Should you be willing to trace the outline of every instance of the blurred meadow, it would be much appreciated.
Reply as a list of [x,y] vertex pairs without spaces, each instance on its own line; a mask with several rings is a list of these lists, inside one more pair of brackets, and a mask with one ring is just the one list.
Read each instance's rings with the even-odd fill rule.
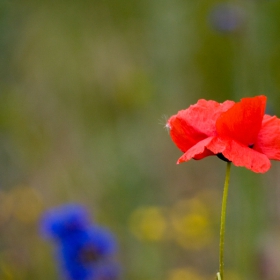
[[[181,153],[172,142],[165,127],[166,119],[201,98],[223,101],[229,99],[237,101],[242,97],[263,94],[268,97],[267,112],[280,116],[280,1],[267,0],[219,1],[209,0],[141,1],[107,0],[102,1],[76,0],[37,1],[29,0],[1,0],[0,7],[0,211],[0,280],[60,279],[54,257],[52,244],[42,239],[38,229],[38,223],[43,212],[49,208],[70,202],[82,203],[89,209],[94,222],[112,230],[118,241],[118,261],[122,267],[122,279],[139,280],[213,280],[218,269],[218,251],[221,200],[226,164],[215,157],[175,165]],[[243,168],[234,167],[231,174],[225,246],[225,280],[280,280],[280,162],[273,162],[272,168],[265,175],[257,174]]]

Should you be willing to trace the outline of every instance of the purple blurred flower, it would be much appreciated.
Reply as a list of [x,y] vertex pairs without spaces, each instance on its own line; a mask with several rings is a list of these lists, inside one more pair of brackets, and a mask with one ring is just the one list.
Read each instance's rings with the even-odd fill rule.
[[235,31],[239,28],[240,28],[244,21],[244,12],[241,7],[232,4],[226,3],[219,3],[221,4],[216,4],[212,9],[209,15],[209,18],[211,26],[216,30],[223,32],[231,32]]
[[48,238],[53,238],[56,242],[57,259],[60,265],[63,277],[68,280],[114,280],[118,279],[119,273],[119,268],[112,259],[117,247],[114,236],[107,230],[101,227],[94,225],[90,225],[88,215],[86,209],[80,205],[65,205],[60,207],[54,208],[46,212],[43,217],[41,223],[41,227],[43,235]]

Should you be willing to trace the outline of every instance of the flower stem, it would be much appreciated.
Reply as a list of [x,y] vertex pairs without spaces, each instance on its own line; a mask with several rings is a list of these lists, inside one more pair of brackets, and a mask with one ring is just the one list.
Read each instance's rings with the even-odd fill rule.
[[219,272],[217,275],[218,279],[223,280],[224,280],[224,243],[225,231],[226,211],[227,203],[228,189],[230,176],[230,172],[231,162],[227,162],[226,174],[224,186],[222,202],[221,218],[220,231],[220,245],[219,264]]

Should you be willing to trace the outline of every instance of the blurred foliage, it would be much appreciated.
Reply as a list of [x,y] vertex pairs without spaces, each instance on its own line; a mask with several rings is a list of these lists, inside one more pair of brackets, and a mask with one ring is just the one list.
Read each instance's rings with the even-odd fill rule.
[[[227,99],[238,100],[244,96],[268,95],[268,111],[279,116],[280,88],[280,2],[275,0],[218,1],[214,0],[185,1],[181,0],[169,1],[144,0],[138,2],[119,0],[89,1],[64,0],[48,1],[17,0],[13,1],[2,0],[0,4],[0,175],[0,225],[1,229],[0,252],[0,279],[58,279],[52,248],[38,236],[37,221],[44,209],[66,202],[79,202],[88,206],[98,223],[108,226],[118,237],[120,249],[119,261],[123,266],[125,279],[141,280],[158,279],[175,280],[214,279],[218,264],[219,217],[225,164],[214,157],[177,166],[176,161],[180,153],[170,140],[164,127],[166,118],[202,98],[223,101]],[[273,168],[265,175],[252,174],[241,168],[234,168],[231,181],[226,238],[226,271],[228,279],[279,279],[279,272],[272,271],[266,260],[271,258],[270,242],[279,232],[279,163],[274,163]],[[273,260],[280,259],[280,254],[272,253]]]

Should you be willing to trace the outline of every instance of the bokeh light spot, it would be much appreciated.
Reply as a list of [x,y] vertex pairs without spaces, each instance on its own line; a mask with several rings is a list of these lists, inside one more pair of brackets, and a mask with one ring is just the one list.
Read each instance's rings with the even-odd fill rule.
[[158,207],[143,207],[138,209],[137,209],[131,214],[130,221],[129,225],[132,232],[136,237],[143,240],[152,241],[158,241],[163,239],[167,225],[166,226],[166,221],[164,217],[163,210]]
[[15,218],[24,223],[31,223],[36,221],[39,217],[41,213],[43,208],[42,199],[39,193],[34,189],[28,186],[18,186],[12,193],[14,201],[15,201],[14,206],[13,213]]
[[196,198],[188,200],[182,200],[177,203],[171,213],[171,223],[174,233],[173,231],[174,238],[179,245],[186,249],[200,249],[209,244],[212,240],[212,231],[209,217],[206,206],[202,205],[204,204]]
[[169,272],[168,280],[203,280],[202,276],[193,270],[194,269],[188,268],[177,268],[179,269],[175,269]]

